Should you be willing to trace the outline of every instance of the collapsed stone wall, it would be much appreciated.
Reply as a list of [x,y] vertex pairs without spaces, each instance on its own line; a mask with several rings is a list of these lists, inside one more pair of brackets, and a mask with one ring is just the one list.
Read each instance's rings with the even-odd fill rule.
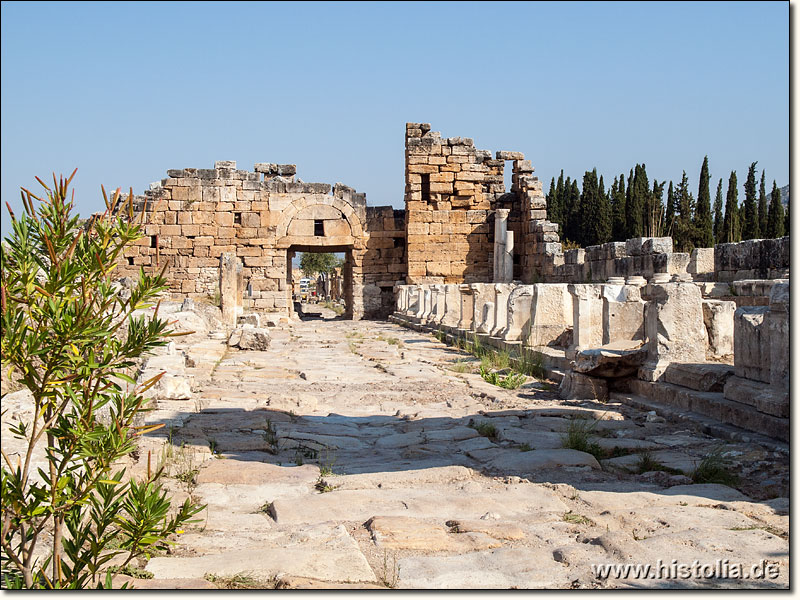
[[137,276],[139,267],[156,268],[167,263],[166,277],[172,297],[213,298],[219,289],[220,257],[228,252],[242,261],[243,308],[288,314],[292,311],[291,286],[291,258],[298,251],[345,252],[345,293],[349,300],[348,311],[353,318],[385,316],[390,310],[393,286],[404,280],[405,246],[404,214],[389,207],[366,207],[366,196],[342,184],[307,183],[295,180],[296,165],[257,163],[254,172],[236,169],[235,161],[218,161],[213,169],[175,169],[143,195],[134,198],[135,217],[145,209],[145,237],[127,249],[119,261],[120,276]]
[[[447,283],[489,281],[495,278],[494,267],[495,243],[503,240],[494,240],[494,221],[498,210],[507,212],[505,230],[511,232],[514,240],[513,261],[513,278],[529,279],[550,268],[550,263],[539,258],[548,244],[558,241],[557,226],[546,222],[546,205],[541,183],[533,174],[534,168],[521,152],[497,151],[493,159],[490,151],[477,149],[472,139],[459,137],[443,138],[426,123],[406,123],[406,187],[405,192],[408,252],[408,282]],[[507,192],[504,183],[504,170],[506,161],[512,161],[512,186]]]

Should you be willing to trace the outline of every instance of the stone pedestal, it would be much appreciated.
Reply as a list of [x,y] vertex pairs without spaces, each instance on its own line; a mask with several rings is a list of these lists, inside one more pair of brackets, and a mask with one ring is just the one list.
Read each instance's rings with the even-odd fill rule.
[[508,324],[502,335],[503,340],[507,342],[525,341],[529,334],[531,313],[531,304],[533,296],[533,285],[519,285],[514,288],[509,296],[507,320]]
[[528,339],[528,344],[533,347],[540,346],[545,346],[555,341],[571,326],[573,321],[572,298],[568,290],[567,284],[534,284],[531,315],[530,335]]
[[770,359],[770,381],[773,387],[781,391],[789,392],[790,356],[790,345],[789,312],[790,306],[789,283],[776,283],[772,288],[770,296],[769,331]]
[[568,290],[572,297],[573,325],[573,342],[566,352],[567,358],[573,358],[580,350],[599,347],[603,342],[602,305],[601,294],[602,285],[598,284],[568,284]]
[[494,303],[494,308],[495,312],[494,319],[494,328],[490,333],[491,337],[500,338],[508,325],[508,299],[515,284],[505,283],[501,283],[493,285],[495,294]]
[[713,356],[718,358],[732,355],[734,351],[734,314],[737,306],[734,301],[703,300],[703,309],[704,321],[709,339],[709,353]]
[[704,362],[707,336],[703,318],[702,299],[700,288],[692,283],[650,284],[650,299],[645,310],[645,331],[648,347],[648,360],[639,372],[639,378],[648,381],[659,381],[670,362]]
[[[473,330],[478,331],[480,326],[484,324],[486,316],[485,309],[486,304],[492,302],[492,311],[493,313],[494,290],[493,284],[474,283],[476,284],[470,284],[473,294]],[[481,333],[488,333],[488,331],[481,331]]]
[[442,326],[451,328],[455,328],[459,325],[461,310],[461,302],[459,288],[459,284],[446,284],[444,287],[444,311],[443,318],[441,322]]
[[460,318],[457,327],[460,330],[467,331],[471,331],[473,326],[474,306],[474,299],[473,292],[469,284],[462,284],[458,286],[460,297]]
[[771,379],[770,367],[771,351],[769,336],[769,306],[744,306],[737,309],[734,314],[734,366],[736,376],[762,382],[769,383]]
[[602,287],[602,319],[603,345],[619,341],[644,340],[644,310],[645,304],[641,299],[639,285],[607,284]]

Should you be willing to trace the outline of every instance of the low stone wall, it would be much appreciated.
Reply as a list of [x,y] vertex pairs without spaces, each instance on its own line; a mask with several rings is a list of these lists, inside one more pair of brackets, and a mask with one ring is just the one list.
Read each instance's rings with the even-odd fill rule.
[[[706,298],[706,293],[723,284],[699,283],[657,272],[649,281],[640,276],[610,278],[606,283],[532,284],[401,285],[395,288],[397,300],[394,321],[424,329],[439,330],[455,338],[477,339],[518,355],[526,351],[543,352],[554,376],[563,377],[565,393],[595,399],[615,389],[631,389],[649,397],[668,400],[687,409],[780,439],[788,437],[788,311],[789,287],[787,281],[757,281],[731,284],[760,298],[767,294],[767,304],[738,306],[732,301]],[[634,255],[652,256],[664,253]]]

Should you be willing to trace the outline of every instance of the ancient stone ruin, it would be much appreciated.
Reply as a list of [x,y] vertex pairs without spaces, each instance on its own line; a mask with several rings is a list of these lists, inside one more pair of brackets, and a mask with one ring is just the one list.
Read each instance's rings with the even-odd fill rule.
[[[134,276],[139,268],[166,264],[173,298],[220,298],[224,321],[232,325],[245,311],[271,316],[273,321],[292,316],[291,259],[299,251],[343,251],[346,318],[392,318],[401,324],[440,330],[454,337],[471,335],[517,354],[538,352],[551,376],[562,381],[562,395],[573,398],[605,398],[622,395],[630,402],[654,402],[696,419],[708,418],[783,439],[788,437],[788,303],[789,239],[755,240],[696,249],[690,254],[673,252],[671,238],[638,238],[563,252],[556,225],[546,220],[546,201],[532,164],[521,152],[479,150],[470,138],[442,136],[425,123],[405,124],[405,210],[367,206],[365,195],[342,184],[306,183],[296,178],[296,165],[257,163],[252,171],[238,170],[234,161],[218,161],[212,169],[177,169],[134,200],[136,212],[146,210],[146,237],[127,251],[120,264],[120,274]],[[504,172],[510,162],[512,185],[505,190]]]

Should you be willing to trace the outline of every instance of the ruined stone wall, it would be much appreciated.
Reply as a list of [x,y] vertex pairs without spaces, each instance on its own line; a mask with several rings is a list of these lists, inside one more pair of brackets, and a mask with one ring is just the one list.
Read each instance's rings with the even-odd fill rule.
[[580,249],[572,249],[563,253],[563,264],[557,264],[549,281],[574,283],[591,282],[603,282],[612,277],[642,276],[649,279],[656,273],[691,277],[694,281],[724,282],[757,279],[772,279],[789,278],[789,236],[777,239],[752,240],[731,244],[720,244],[712,248],[698,248],[689,253],[674,253],[672,239],[668,237],[652,238],[635,238],[620,242],[612,242]]
[[244,294],[243,307],[255,310],[288,313],[291,309],[291,255],[300,251],[346,252],[345,289],[351,300],[349,310],[354,318],[380,316],[394,285],[404,280],[404,231],[402,215],[396,215],[391,207],[367,207],[365,195],[341,184],[306,183],[295,180],[296,166],[257,163],[254,172],[238,170],[234,161],[218,161],[213,169],[184,169],[168,171],[168,176],[135,201],[135,209],[140,212],[147,206],[144,238],[126,250],[120,261],[120,275],[136,277],[139,267],[152,268],[167,263],[166,276],[172,296],[214,299],[218,289],[220,255],[234,253],[243,263]]
[[[557,261],[546,255],[560,255],[556,225],[546,222],[546,205],[541,183],[533,174],[534,168],[521,152],[497,151],[493,160],[489,151],[476,149],[472,139],[459,137],[443,138],[426,123],[406,123],[406,226],[408,246],[408,282],[449,283],[466,283],[493,280],[494,228],[494,211],[508,208],[507,229],[514,233],[513,273],[515,278],[530,281],[552,275]],[[504,184],[504,170],[506,161],[512,161],[512,186],[506,191]]]

